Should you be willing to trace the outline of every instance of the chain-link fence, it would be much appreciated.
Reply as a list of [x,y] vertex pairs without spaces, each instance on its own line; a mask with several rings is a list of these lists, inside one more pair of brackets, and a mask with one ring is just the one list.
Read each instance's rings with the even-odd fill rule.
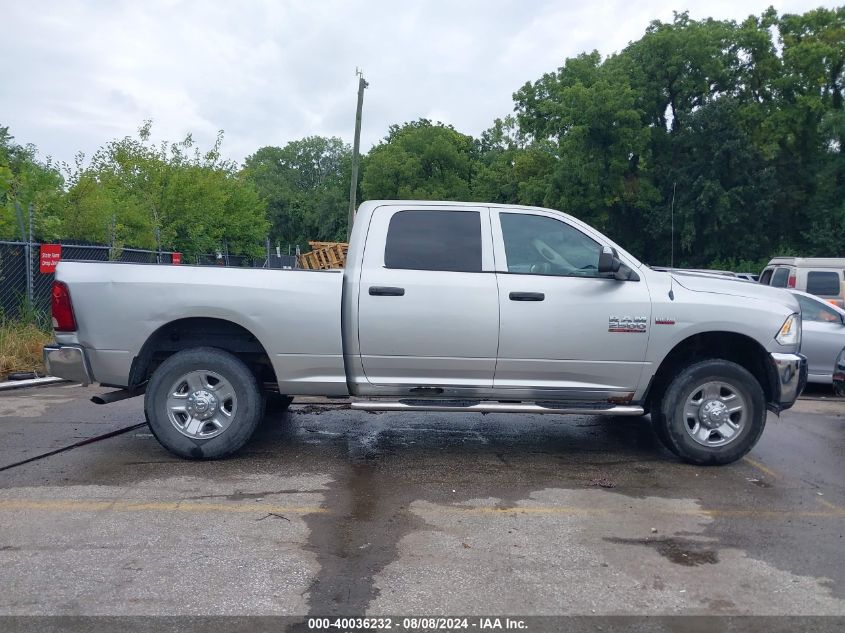
[[221,266],[282,269],[296,267],[296,258],[292,256],[278,256],[268,251],[266,258],[260,259],[230,255],[226,252],[190,257],[169,251],[162,251],[94,245],[66,243],[49,245],[31,242],[0,241],[0,318],[24,318],[45,322],[49,321],[51,292],[54,275],[53,270],[56,261],[111,261],[152,264],[213,265]]

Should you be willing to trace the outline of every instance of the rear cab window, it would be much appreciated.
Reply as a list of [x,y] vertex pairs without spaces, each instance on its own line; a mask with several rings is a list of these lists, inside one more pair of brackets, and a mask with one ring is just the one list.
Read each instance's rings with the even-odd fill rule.
[[840,276],[842,273],[835,271],[809,271],[807,274],[807,286],[806,290],[808,293],[823,296],[838,296],[840,292]]

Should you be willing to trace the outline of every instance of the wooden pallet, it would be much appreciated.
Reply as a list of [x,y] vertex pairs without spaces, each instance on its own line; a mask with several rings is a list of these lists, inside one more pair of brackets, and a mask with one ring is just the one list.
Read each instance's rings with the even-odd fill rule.
[[330,269],[344,268],[348,249],[348,243],[309,241],[312,251],[301,254],[298,259],[300,268],[309,270]]

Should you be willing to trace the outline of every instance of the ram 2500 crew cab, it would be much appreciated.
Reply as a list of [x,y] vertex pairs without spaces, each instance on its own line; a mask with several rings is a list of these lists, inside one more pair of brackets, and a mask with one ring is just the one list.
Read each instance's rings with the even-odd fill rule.
[[400,411],[540,413],[639,416],[648,413],[660,442],[684,460],[704,465],[736,461],[753,447],[763,431],[768,409],[776,413],[793,405],[806,380],[806,362],[800,354],[801,320],[797,299],[782,290],[710,276],[654,271],[583,222],[562,213],[540,208],[446,202],[369,201],[359,207],[344,271],[298,271],[64,262],[58,265],[52,299],[56,344],[44,349],[49,373],[73,380],[122,388],[105,401],[145,392],[145,410],[152,432],[167,449],[186,458],[218,458],[236,451],[250,438],[269,404],[286,406],[295,395],[353,396],[352,409]]

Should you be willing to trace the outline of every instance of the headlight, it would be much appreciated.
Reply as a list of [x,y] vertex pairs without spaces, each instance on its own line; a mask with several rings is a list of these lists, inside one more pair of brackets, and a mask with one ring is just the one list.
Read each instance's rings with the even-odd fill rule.
[[800,345],[801,341],[801,318],[799,314],[791,314],[785,321],[781,327],[775,338],[778,343],[785,346]]

